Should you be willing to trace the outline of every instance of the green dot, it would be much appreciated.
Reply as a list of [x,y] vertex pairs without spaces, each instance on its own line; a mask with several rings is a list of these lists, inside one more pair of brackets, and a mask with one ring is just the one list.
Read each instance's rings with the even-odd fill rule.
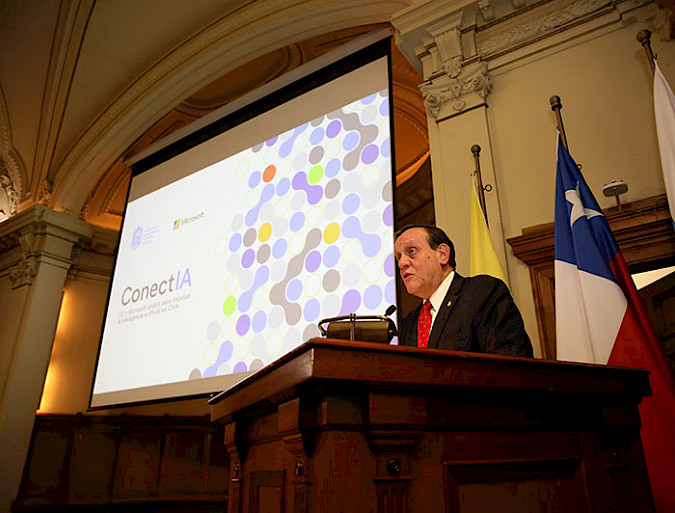
[[235,311],[236,305],[237,302],[235,297],[231,295],[231,296],[227,297],[223,305],[223,311],[224,315],[229,316]]
[[308,175],[308,182],[313,185],[318,183],[322,179],[324,172],[322,165],[317,165],[312,167]]

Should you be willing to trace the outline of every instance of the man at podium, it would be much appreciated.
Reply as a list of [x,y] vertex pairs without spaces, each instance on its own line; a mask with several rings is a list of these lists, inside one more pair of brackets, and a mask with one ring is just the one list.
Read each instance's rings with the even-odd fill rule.
[[402,320],[399,327],[399,345],[532,357],[533,353],[531,342],[524,328],[522,317],[506,285],[500,280],[483,274],[467,279],[456,272],[454,245],[443,230],[430,225],[408,225],[396,232],[394,250],[401,277],[408,292],[423,299],[422,303]]

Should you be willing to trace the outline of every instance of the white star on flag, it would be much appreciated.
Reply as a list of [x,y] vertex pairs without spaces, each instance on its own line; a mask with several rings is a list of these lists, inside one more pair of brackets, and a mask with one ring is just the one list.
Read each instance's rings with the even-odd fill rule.
[[567,201],[572,204],[572,209],[570,217],[570,226],[572,227],[577,219],[583,216],[587,217],[589,219],[596,216],[602,216],[602,213],[592,209],[585,208],[582,202],[579,191],[579,182],[577,182],[575,189],[570,189],[565,191],[565,196]]

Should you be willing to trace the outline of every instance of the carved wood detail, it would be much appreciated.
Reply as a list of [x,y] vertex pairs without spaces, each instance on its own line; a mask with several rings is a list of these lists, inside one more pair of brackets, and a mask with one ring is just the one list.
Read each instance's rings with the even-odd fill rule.
[[[675,259],[675,236],[665,194],[625,204],[621,208],[615,207],[603,210],[616,240],[631,271],[637,272],[660,268]],[[540,340],[542,348],[542,357],[546,359],[556,359],[554,259],[554,223],[523,228],[521,236],[506,239],[516,256],[529,266]]]

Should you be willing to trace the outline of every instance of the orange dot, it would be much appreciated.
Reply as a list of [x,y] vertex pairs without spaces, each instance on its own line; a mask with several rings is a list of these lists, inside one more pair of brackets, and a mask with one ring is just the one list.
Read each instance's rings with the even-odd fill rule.
[[265,183],[270,182],[274,177],[276,173],[276,168],[274,165],[270,165],[264,170],[262,178]]

